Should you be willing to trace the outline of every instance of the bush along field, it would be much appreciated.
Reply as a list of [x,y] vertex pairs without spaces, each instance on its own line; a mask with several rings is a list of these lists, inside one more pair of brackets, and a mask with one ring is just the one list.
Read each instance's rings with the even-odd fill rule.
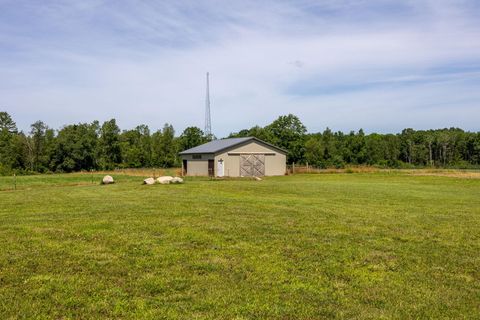
[[143,177],[124,174],[113,174],[116,184],[100,185],[102,174],[39,175],[18,177],[16,191],[12,187],[12,177],[0,177],[0,318],[43,319],[97,318],[152,319],[312,319],[339,318],[349,319],[406,318],[425,319],[480,318],[480,179],[460,176],[390,172],[310,174],[266,178],[262,181],[247,179],[218,180],[188,178],[183,185],[142,185]]

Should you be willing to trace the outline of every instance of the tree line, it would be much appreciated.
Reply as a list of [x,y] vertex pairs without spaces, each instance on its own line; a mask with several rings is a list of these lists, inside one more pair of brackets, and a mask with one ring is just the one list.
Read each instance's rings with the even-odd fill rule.
[[169,124],[165,124],[162,129],[152,133],[147,125],[140,125],[133,129],[121,131],[114,118],[101,124],[97,121],[67,125],[58,130],[54,130],[41,121],[37,121],[30,126],[28,134],[18,130],[16,124],[9,114],[5,112],[0,112],[0,174],[22,173],[69,172],[85,170],[109,170],[120,168],[169,167],[180,166],[178,152],[204,143],[212,139],[205,136],[199,128],[193,127],[186,128],[180,136],[176,138],[173,126]]
[[[162,129],[152,133],[147,125],[140,125],[130,130],[120,130],[114,118],[101,124],[97,121],[67,125],[58,130],[54,130],[41,121],[34,122],[27,133],[18,130],[15,122],[7,112],[0,112],[0,174],[22,173],[69,172],[85,170],[109,170],[117,168],[168,167],[181,166],[178,152],[210,141],[213,137],[207,137],[198,127],[188,127],[177,137],[173,125],[165,124]],[[334,167],[343,167],[347,165],[371,165],[396,168],[421,166],[469,168],[480,167],[480,132],[467,132],[458,128],[451,128],[432,130],[421,130],[405,129],[399,134],[365,134],[361,129],[357,132],[344,133],[340,131],[334,132],[328,128],[318,133],[307,133],[306,128],[296,115],[289,114],[278,118],[266,127],[255,126],[229,135],[229,137],[253,136],[288,150],[287,162],[292,163],[313,165],[321,168]]]
[[449,128],[433,130],[415,130],[410,128],[402,130],[400,134],[367,134],[361,129],[357,132],[344,133],[340,131],[334,132],[328,128],[318,133],[307,133],[306,128],[295,115],[281,116],[271,124],[264,127],[255,126],[230,135],[232,137],[254,136],[288,150],[288,163],[308,164],[322,168],[333,167],[341,168],[347,165],[371,165],[396,168],[415,167],[440,167],[475,168],[480,166],[480,132],[467,132],[458,128]]

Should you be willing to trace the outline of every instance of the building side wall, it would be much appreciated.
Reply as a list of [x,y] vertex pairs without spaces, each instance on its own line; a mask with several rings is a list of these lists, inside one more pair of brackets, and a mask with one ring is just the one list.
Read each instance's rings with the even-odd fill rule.
[[265,155],[265,175],[267,176],[284,175],[286,171],[286,155],[277,151],[276,149],[266,146],[255,141],[251,141],[250,143],[234,148],[230,149],[215,156],[215,171],[218,162],[220,159],[224,159],[224,172],[225,176],[236,177],[240,176],[240,156],[237,154],[233,155],[228,153],[249,153],[253,152],[258,153],[266,153],[269,155]]
[[208,176],[208,160],[188,160],[187,163],[187,175],[190,176]]
[[276,153],[275,156],[271,156],[267,155],[265,157],[265,174],[266,176],[270,176],[285,175],[286,171],[286,154]]
[[193,155],[183,155],[181,156],[182,160],[187,160],[187,176],[208,176],[208,160],[210,159],[214,159],[214,155],[212,154],[201,154],[201,159],[193,159]]

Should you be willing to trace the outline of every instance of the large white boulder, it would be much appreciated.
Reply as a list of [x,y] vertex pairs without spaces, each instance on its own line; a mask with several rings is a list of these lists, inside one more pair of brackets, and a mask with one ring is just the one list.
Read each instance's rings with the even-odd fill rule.
[[114,182],[114,180],[112,176],[108,175],[107,175],[105,176],[104,176],[102,180],[102,184],[113,184]]
[[145,179],[143,182],[143,184],[151,185],[155,184],[155,179],[150,177],[150,178]]
[[161,184],[167,184],[171,183],[174,178],[170,176],[164,176],[157,178],[157,182]]
[[181,178],[179,177],[174,177],[171,181],[171,183],[182,183],[185,181]]

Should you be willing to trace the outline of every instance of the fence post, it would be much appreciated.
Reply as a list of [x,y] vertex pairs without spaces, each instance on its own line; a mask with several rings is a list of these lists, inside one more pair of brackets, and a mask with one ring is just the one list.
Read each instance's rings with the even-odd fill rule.
[[295,162],[293,162],[292,167],[292,174],[295,174]]
[[16,190],[17,181],[16,174],[15,172],[14,174],[14,190]]

